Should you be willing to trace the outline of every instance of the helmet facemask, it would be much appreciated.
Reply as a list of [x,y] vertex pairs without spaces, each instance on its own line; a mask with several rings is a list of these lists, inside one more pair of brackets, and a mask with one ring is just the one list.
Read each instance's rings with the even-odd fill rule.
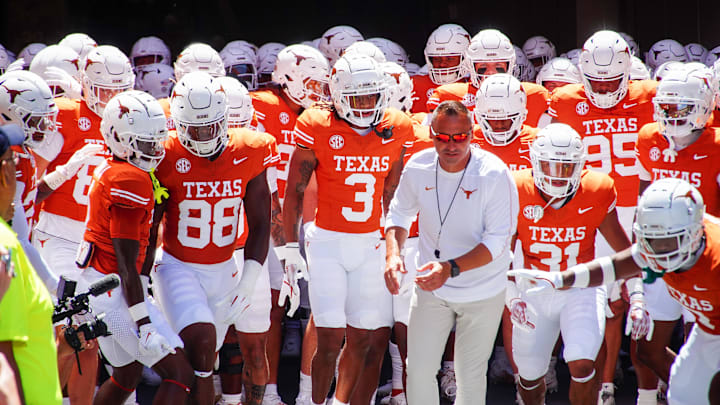
[[665,229],[658,229],[654,231],[650,227],[642,228],[635,224],[634,229],[638,243],[638,251],[652,270],[659,273],[672,272],[681,269],[692,260],[695,252],[701,247],[703,232],[703,228],[701,224],[695,224],[690,227],[673,231]]
[[180,121],[175,118],[176,130],[178,138],[186,149],[197,156],[204,157],[210,157],[222,150],[229,140],[228,127],[227,113],[218,119],[201,123],[189,123]]

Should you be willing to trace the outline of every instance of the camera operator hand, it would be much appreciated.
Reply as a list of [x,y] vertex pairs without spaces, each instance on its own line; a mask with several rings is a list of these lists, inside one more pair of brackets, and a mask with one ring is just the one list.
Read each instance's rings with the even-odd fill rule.
[[[58,359],[60,359],[69,356],[74,355],[75,350],[66,339],[65,330],[69,327],[77,330],[77,326],[73,325],[74,326],[61,326],[56,334],[56,343]],[[80,341],[81,345],[80,351],[93,348],[95,345],[95,339],[87,341],[85,339],[84,334],[81,333],[77,335]]]

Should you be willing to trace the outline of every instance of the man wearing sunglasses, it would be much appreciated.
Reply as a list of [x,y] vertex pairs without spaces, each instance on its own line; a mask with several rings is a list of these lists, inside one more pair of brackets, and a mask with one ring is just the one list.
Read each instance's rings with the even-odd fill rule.
[[485,404],[487,362],[490,357],[503,310],[506,271],[511,261],[509,246],[517,225],[518,205],[517,190],[506,165],[497,157],[479,148],[471,147],[472,129],[471,113],[458,101],[447,101],[440,104],[433,113],[430,129],[434,147],[415,154],[408,162],[390,206],[386,224],[386,259],[385,282],[392,295],[400,293],[401,279],[406,272],[402,252],[409,228],[415,216],[419,216],[419,253],[415,259],[418,264],[408,326],[407,403],[438,404],[439,398],[435,376],[451,328],[456,325],[455,367],[458,378],[456,404]]

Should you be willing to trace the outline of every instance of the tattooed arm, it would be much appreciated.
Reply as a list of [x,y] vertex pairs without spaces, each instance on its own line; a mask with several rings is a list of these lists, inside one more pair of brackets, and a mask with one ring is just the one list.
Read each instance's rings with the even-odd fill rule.
[[291,158],[286,188],[286,193],[284,203],[282,209],[282,218],[285,240],[287,242],[294,242],[298,240],[299,230],[300,216],[302,212],[304,193],[311,176],[317,165],[317,159],[313,151],[298,144]]
[[397,160],[393,164],[384,182],[383,191],[383,211],[386,215],[389,210],[389,206],[400,180],[403,168],[403,157],[407,148],[403,148]]
[[275,246],[281,246],[285,245],[285,241],[283,225],[283,220],[281,208],[279,200],[278,193],[272,193],[271,200],[271,237]]

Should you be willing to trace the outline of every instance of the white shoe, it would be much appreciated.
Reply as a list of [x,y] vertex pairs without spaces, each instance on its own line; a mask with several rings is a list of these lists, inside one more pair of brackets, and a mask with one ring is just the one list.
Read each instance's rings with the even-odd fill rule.
[[296,396],[295,404],[298,405],[313,405],[312,400],[311,393],[299,393],[297,397]]
[[552,356],[550,360],[548,370],[545,376],[546,392],[549,393],[557,392],[559,385],[557,378],[556,367],[557,361],[557,357]]
[[288,405],[283,402],[281,398],[277,393],[273,393],[271,394],[266,392],[263,398],[262,405]]
[[503,347],[496,347],[494,350],[494,358],[490,365],[488,372],[488,379],[493,383],[514,383],[513,371],[510,362]]
[[454,369],[448,368],[443,368],[440,372],[440,380],[441,396],[450,401],[453,402],[455,401],[457,388]]

